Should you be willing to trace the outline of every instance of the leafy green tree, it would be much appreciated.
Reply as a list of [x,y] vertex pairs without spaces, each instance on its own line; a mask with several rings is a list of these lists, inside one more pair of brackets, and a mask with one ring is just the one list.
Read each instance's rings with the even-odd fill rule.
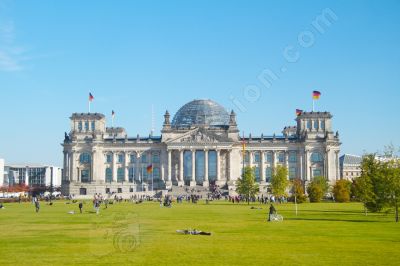
[[382,197],[384,200],[384,205],[390,208],[394,208],[395,214],[395,221],[399,223],[399,216],[400,194],[400,161],[396,160],[392,160],[392,161],[381,164],[382,168],[381,183],[381,187],[382,191],[380,192]]
[[274,172],[271,178],[271,187],[273,195],[277,197],[285,196],[287,195],[286,190],[289,185],[288,174],[288,170],[286,167],[278,165],[274,170]]
[[347,180],[338,180],[335,184],[332,191],[334,195],[335,200],[338,202],[349,202],[350,200],[351,188],[352,182],[351,182]]
[[244,168],[244,172],[242,176],[242,177],[237,180],[236,192],[241,195],[245,196],[245,197],[247,201],[249,205],[250,203],[250,199],[256,196],[259,191],[259,187],[257,183],[256,184],[255,173],[255,168],[253,168],[248,166]]
[[324,196],[328,191],[329,190],[329,186],[328,182],[325,177],[321,176],[318,176],[313,178],[313,179],[310,183],[307,188],[307,192],[310,199],[310,202],[321,202]]
[[352,192],[357,200],[363,203],[365,215],[367,215],[368,210],[368,206],[371,206],[371,201],[372,203],[375,197],[376,197],[373,189],[372,178],[371,176],[377,172],[377,167],[375,164],[375,155],[368,155],[363,157],[361,168],[362,172],[360,176],[354,179],[353,183]]
[[306,202],[307,198],[304,192],[304,190],[303,183],[301,179],[297,178],[292,181],[292,197],[295,197],[295,199],[297,203],[301,203]]

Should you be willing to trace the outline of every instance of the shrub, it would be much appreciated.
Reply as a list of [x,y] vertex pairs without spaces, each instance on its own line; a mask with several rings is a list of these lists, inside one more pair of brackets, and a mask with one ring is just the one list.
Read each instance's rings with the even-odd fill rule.
[[349,202],[350,200],[351,187],[352,183],[350,181],[346,180],[338,180],[334,186],[333,189],[333,194],[337,202]]
[[307,188],[307,192],[310,200],[310,202],[321,202],[322,198],[323,200],[324,193],[322,188],[319,184],[315,182],[311,182]]

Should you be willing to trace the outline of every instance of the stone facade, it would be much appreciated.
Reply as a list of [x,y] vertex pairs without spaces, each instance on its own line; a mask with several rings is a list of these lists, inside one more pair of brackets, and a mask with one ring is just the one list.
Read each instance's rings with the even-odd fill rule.
[[[223,107],[210,100],[195,100],[182,107],[175,116],[171,124],[169,111],[164,114],[164,121],[161,137],[129,137],[124,128],[106,128],[106,120],[104,115],[95,113],[74,113],[71,117],[71,132],[65,134],[64,147],[64,168],[62,186],[64,194],[87,195],[110,192],[123,193],[130,193],[155,189],[165,189],[175,185],[202,186],[216,185],[234,187],[236,180],[240,177],[243,165],[255,167],[257,180],[262,190],[267,189],[274,167],[284,164],[289,170],[289,179],[300,178],[306,183],[318,175],[325,176],[331,183],[340,178],[339,161],[340,143],[338,133],[334,134],[332,130],[332,115],[327,112],[304,112],[296,118],[297,126],[285,127],[281,136],[240,136],[235,112],[227,113]],[[246,150],[243,154],[243,144]]]

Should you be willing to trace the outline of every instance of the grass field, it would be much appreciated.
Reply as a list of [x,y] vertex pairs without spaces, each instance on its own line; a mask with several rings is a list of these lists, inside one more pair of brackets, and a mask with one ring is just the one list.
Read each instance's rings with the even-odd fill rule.
[[[340,204],[328,203],[299,205],[299,214],[295,216],[293,204],[276,205],[278,212],[284,216],[285,220],[279,223],[265,223],[268,206],[255,204],[250,206],[262,207],[262,210],[251,209],[246,204],[235,205],[221,201],[206,205],[203,201],[196,205],[186,203],[163,209],[156,203],[133,204],[125,203],[110,206],[97,215],[93,212],[90,203],[85,204],[83,214],[67,214],[72,210],[78,211],[77,204],[71,205],[58,201],[51,207],[42,202],[40,213],[36,214],[33,205],[27,203],[19,204],[5,204],[5,209],[0,210],[0,265],[196,265],[400,265],[400,224],[394,224],[393,215],[374,214],[364,217],[360,203]],[[212,232],[213,236],[178,235],[174,230],[192,228]]]

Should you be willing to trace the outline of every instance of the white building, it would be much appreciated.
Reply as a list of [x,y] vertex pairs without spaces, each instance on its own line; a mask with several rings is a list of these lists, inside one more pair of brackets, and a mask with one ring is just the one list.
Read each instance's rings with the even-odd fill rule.
[[[339,161],[340,142],[338,133],[334,133],[332,127],[332,115],[327,112],[304,112],[296,118],[297,126],[285,127],[281,136],[274,135],[270,136],[262,135],[257,137],[250,135],[242,139],[236,120],[236,115],[233,111],[229,114],[224,107],[210,100],[195,100],[183,106],[175,115],[171,123],[168,110],[164,116],[164,122],[161,136],[129,137],[124,128],[106,128],[106,120],[104,114],[92,113],[74,113],[71,117],[71,130],[65,137],[63,144],[64,161],[62,187],[64,194],[85,195],[110,192],[127,193],[139,191],[145,188],[164,189],[173,186],[208,186],[212,184],[234,188],[236,181],[241,175],[243,165],[255,167],[256,178],[262,190],[268,186],[274,168],[278,165],[286,166],[289,171],[289,179],[300,178],[306,183],[316,176],[325,176],[331,183],[340,178]],[[242,150],[245,141],[246,151],[244,157]],[[150,165],[153,171],[146,172]]]
[[5,174],[4,169],[4,159],[0,159],[0,188],[2,185],[3,187]]
[[362,158],[361,156],[346,154],[340,157],[340,167],[341,179],[345,179],[350,181],[361,175],[361,166]]
[[44,165],[8,165],[8,163],[5,167],[5,177],[3,183],[6,186],[18,184],[24,184],[28,186],[51,186],[57,187],[61,186],[62,173],[62,169],[59,167]]

